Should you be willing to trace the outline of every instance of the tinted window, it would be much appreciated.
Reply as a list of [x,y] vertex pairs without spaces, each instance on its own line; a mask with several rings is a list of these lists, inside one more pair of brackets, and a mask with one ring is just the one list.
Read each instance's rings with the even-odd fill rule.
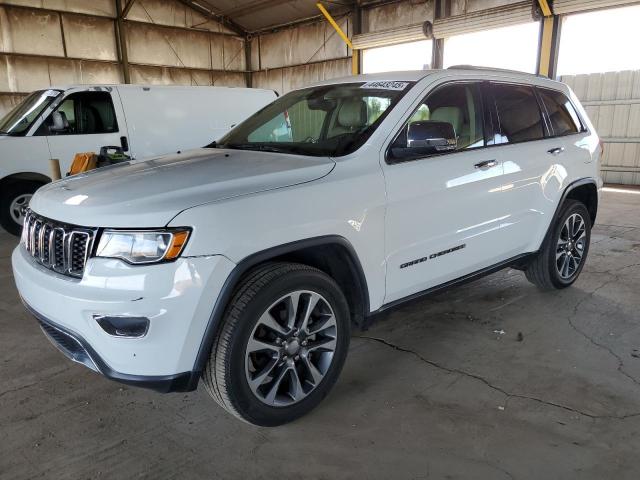
[[37,135],[60,135],[112,133],[118,131],[117,121],[111,97],[108,92],[80,92],[68,96],[58,107],[54,113],[59,115],[60,123],[55,127],[52,114],[38,130]]
[[540,96],[544,104],[548,114],[554,135],[559,136],[566,135],[579,132],[582,128],[578,115],[573,106],[568,99],[563,93],[551,90],[539,89]]
[[527,86],[505,85],[495,84],[493,88],[498,115],[501,138],[498,143],[512,143],[542,139],[545,135],[539,106],[532,87]]
[[425,100],[419,105],[392,144],[391,151],[392,155],[399,159],[408,157],[423,156],[445,152],[416,152],[402,151],[408,147],[407,137],[409,129],[413,123],[445,122],[451,125],[455,134],[455,148],[450,151],[460,151],[484,146],[483,113],[479,85],[474,83],[459,83],[442,87],[427,96]]

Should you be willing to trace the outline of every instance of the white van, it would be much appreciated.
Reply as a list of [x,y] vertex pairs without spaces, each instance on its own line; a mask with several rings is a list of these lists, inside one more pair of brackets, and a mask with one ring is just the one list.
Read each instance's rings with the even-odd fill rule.
[[207,145],[224,134],[232,127],[277,98],[275,91],[246,88],[115,85],[89,86],[83,85],[47,89],[34,92],[0,121],[0,224],[11,233],[19,234],[23,219],[23,207],[27,205],[36,189],[50,181],[50,158],[59,159],[62,173],[67,172],[76,153],[87,152],[99,153],[101,146],[119,146],[133,159],[166,154]]

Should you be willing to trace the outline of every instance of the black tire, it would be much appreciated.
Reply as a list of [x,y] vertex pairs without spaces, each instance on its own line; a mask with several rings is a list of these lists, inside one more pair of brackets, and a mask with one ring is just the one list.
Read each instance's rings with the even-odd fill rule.
[[[209,360],[203,373],[203,380],[208,393],[227,411],[242,420],[258,426],[278,426],[292,421],[311,411],[329,392],[337,380],[346,358],[350,337],[350,317],[348,304],[337,283],[322,271],[306,265],[291,263],[270,263],[257,268],[246,276],[237,289],[223,317],[220,333],[214,342]],[[275,406],[262,402],[250,387],[246,371],[248,343],[259,323],[259,318],[284,296],[300,290],[310,291],[319,294],[332,311],[335,322],[335,349],[324,375],[306,396],[292,405]],[[275,358],[280,359],[284,352],[280,352]]]
[[[587,258],[590,243],[591,227],[591,217],[585,205],[577,200],[566,200],[562,207],[545,240],[542,247],[536,257],[528,266],[525,271],[526,278],[535,285],[544,290],[561,289],[568,287],[574,283],[580,274]],[[556,253],[560,252],[562,248],[559,244],[565,223],[571,217],[577,213],[584,223],[585,233],[585,240],[580,261],[576,268],[568,276],[564,276],[560,273],[558,263],[563,261],[556,259]]]
[[31,195],[44,184],[31,181],[17,181],[9,184],[0,195],[0,225],[8,232],[14,235],[19,236],[22,230],[22,224],[15,221],[11,212],[11,208],[14,200],[24,195]]

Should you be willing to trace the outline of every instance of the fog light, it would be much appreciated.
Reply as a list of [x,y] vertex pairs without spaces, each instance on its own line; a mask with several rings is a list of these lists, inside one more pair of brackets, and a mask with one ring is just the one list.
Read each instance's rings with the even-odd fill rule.
[[93,317],[103,330],[107,333],[112,336],[123,338],[139,338],[145,336],[149,327],[149,319],[145,317],[115,316],[97,315]]

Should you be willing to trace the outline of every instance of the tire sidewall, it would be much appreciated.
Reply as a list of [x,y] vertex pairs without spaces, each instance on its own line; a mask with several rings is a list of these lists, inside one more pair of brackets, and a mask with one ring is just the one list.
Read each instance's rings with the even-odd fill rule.
[[[581,202],[575,201],[569,201],[563,208],[555,224],[547,249],[548,258],[547,259],[550,277],[551,281],[556,288],[565,288],[573,284],[579,276],[586,262],[590,247],[591,228],[592,228],[590,215],[587,209]],[[555,256],[559,237],[564,224],[569,217],[575,213],[580,214],[584,221],[586,226],[586,238],[585,247],[582,259],[577,270],[571,278],[567,279],[562,278],[557,270],[556,260]]]
[[[225,365],[225,372],[229,395],[234,408],[252,423],[265,426],[274,426],[289,422],[309,412],[328,394],[339,375],[345,360],[350,339],[350,318],[348,305],[343,295],[334,281],[320,271],[300,270],[278,278],[257,293],[246,306],[240,315],[232,333],[230,347],[226,352]],[[335,315],[338,338],[332,364],[321,382],[308,396],[298,403],[284,407],[272,407],[260,401],[251,390],[246,379],[245,370],[245,353],[247,344],[258,318],[278,299],[296,290],[308,290],[320,294],[330,305]]]
[[23,194],[33,194],[42,185],[36,182],[23,181],[10,184],[0,196],[0,224],[5,230],[14,235],[20,235],[23,226],[16,223],[11,216],[10,211],[10,206],[14,199]]

